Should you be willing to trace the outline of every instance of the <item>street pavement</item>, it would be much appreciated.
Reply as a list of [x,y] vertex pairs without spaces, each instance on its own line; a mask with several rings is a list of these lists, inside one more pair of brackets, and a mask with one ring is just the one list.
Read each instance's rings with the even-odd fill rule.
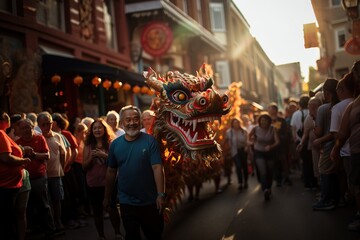
[[[353,205],[328,211],[313,211],[311,207],[314,202],[317,191],[304,189],[300,176],[300,172],[296,172],[291,175],[293,182],[293,186],[284,185],[280,187],[273,185],[272,196],[269,201],[265,201],[256,177],[249,176],[249,188],[239,192],[235,183],[236,176],[232,175],[233,183],[227,186],[224,178],[222,182],[223,192],[216,194],[213,182],[206,182],[201,190],[199,201],[187,202],[188,193],[184,194],[182,201],[175,210],[170,222],[166,224],[163,236],[164,240],[263,240],[281,240],[285,239],[298,240],[353,240],[360,239],[360,233],[348,231],[347,226],[354,216],[355,209]],[[65,235],[55,238],[61,240],[97,240],[97,235],[92,218],[88,218],[88,226],[73,230],[67,230]],[[108,219],[105,219],[105,227],[107,240],[116,239]]]

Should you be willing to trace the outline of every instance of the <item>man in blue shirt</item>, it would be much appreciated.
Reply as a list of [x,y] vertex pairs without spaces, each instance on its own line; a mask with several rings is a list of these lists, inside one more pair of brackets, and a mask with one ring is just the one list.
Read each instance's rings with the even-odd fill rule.
[[108,207],[110,203],[111,195],[115,185],[115,180],[118,176],[117,184],[121,215],[126,233],[125,239],[141,239],[140,227],[147,239],[161,239],[164,223],[162,214],[165,195],[164,191],[165,187],[164,170],[162,164],[160,149],[157,140],[151,135],[141,132],[141,112],[136,106],[129,105],[122,108],[120,112],[120,119],[126,134],[114,140],[110,146],[107,163],[108,167],[106,178],[106,186],[104,202],[104,206]]

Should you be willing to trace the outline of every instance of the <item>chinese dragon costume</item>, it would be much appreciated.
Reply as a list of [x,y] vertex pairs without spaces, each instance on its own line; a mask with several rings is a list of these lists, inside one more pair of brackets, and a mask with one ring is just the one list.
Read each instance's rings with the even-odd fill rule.
[[189,74],[176,71],[168,71],[165,77],[160,76],[151,68],[144,72],[145,83],[156,91],[157,96],[153,101],[151,108],[155,113],[155,120],[153,128],[153,134],[160,142],[166,178],[167,205],[167,209],[171,210],[181,198],[181,194],[185,188],[185,184],[189,184],[193,179],[205,177],[207,169],[212,168],[214,164],[221,156],[221,149],[219,144],[215,139],[216,133],[211,126],[213,121],[221,121],[221,116],[227,114],[231,108],[227,94],[219,94],[213,87],[213,80],[206,71],[206,66],[202,65],[196,76]]

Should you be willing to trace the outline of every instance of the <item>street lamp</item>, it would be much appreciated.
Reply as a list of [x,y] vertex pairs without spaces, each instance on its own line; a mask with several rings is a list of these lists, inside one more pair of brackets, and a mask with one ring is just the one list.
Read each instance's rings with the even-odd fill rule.
[[343,7],[346,11],[348,16],[352,19],[357,19],[359,15],[358,10],[359,0],[342,0],[342,3]]

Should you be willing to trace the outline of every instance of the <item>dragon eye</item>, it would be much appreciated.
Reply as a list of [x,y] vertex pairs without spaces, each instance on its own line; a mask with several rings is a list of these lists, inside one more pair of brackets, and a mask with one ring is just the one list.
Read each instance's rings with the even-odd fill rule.
[[228,102],[229,99],[227,95],[223,95],[222,98],[222,100],[223,104],[229,103]]
[[172,92],[172,97],[174,101],[179,102],[189,101],[188,100],[189,98],[187,94],[185,94],[187,93],[181,90],[176,90],[173,94]]
[[206,98],[203,97],[199,99],[199,103],[201,106],[205,106],[207,103],[207,102]]

